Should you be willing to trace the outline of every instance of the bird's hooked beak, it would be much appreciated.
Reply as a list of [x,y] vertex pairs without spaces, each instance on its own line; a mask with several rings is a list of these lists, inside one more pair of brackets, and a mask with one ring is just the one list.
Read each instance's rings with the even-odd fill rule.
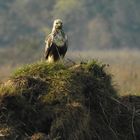
[[62,23],[59,23],[57,27],[58,29],[62,29]]

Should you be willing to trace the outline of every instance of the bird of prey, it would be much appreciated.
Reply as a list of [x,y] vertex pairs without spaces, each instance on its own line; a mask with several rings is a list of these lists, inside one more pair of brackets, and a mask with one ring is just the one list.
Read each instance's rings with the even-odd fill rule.
[[63,59],[67,51],[68,45],[68,41],[67,37],[64,32],[63,29],[63,23],[61,19],[58,19],[54,20],[52,31],[46,39],[45,41],[46,45],[45,50],[45,59],[49,62],[55,62],[61,59]]

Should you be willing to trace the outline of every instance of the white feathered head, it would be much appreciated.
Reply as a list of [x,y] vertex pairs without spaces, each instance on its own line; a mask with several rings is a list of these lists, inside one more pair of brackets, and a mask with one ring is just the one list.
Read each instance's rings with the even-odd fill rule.
[[63,27],[63,23],[61,19],[56,19],[55,21],[54,19],[53,26],[53,31],[56,30],[61,30]]

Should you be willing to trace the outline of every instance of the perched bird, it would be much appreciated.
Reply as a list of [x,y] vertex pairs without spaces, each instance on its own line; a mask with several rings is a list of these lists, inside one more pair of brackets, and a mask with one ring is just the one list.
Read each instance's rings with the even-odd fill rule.
[[67,37],[64,32],[63,29],[63,25],[62,20],[58,19],[57,19],[55,20],[54,21],[52,31],[46,39],[45,41],[46,45],[45,50],[45,59],[49,62],[55,62],[61,59],[63,59],[67,51],[68,45],[68,41]]

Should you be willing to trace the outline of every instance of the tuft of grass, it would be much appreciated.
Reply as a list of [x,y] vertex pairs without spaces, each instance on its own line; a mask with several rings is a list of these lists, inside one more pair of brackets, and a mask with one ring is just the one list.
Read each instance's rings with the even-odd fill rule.
[[16,90],[14,86],[10,85],[1,85],[0,88],[0,94],[1,92],[0,96],[3,96],[5,94],[10,94],[8,93],[12,94],[16,94],[15,93]]
[[65,66],[64,65],[60,63],[50,64],[44,61],[43,62],[33,63],[35,64],[26,65],[21,68],[20,68],[13,72],[13,73],[12,77],[27,76],[43,77],[46,77],[47,75],[56,74],[54,73],[60,70],[64,70],[65,68]]

